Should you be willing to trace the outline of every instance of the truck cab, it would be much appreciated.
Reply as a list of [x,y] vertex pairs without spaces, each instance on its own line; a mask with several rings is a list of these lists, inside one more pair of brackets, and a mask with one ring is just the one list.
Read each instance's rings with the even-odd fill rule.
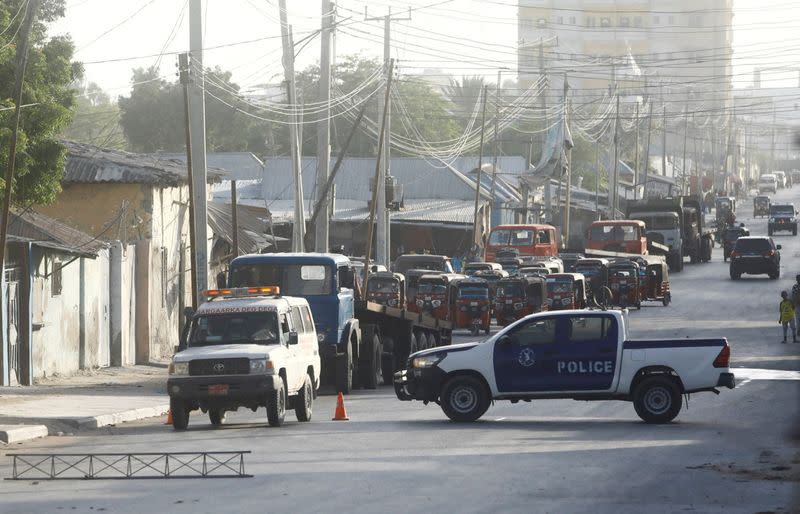
[[593,222],[587,231],[586,249],[628,253],[643,255],[647,254],[646,223],[640,220],[604,220]]
[[207,413],[212,425],[223,424],[226,411],[236,411],[240,406],[254,410],[266,406],[268,423],[273,427],[283,424],[286,409],[294,408],[298,421],[310,421],[313,401],[320,384],[321,366],[313,317],[307,302],[303,298],[283,297],[277,287],[265,286],[206,291],[207,300],[192,314],[186,340],[182,342],[170,365],[167,385],[174,428],[179,431],[187,428],[190,412],[197,409]]

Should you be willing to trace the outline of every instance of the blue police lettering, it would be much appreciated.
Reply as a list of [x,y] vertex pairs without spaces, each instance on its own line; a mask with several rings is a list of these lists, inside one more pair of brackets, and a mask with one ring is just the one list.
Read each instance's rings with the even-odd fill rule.
[[600,374],[613,373],[614,367],[613,361],[588,361],[557,361],[557,369],[559,374]]

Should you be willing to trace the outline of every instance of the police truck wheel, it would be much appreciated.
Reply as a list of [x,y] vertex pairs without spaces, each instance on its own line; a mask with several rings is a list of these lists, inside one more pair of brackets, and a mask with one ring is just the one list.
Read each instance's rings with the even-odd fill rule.
[[442,410],[452,421],[461,422],[471,422],[480,418],[487,410],[491,402],[488,391],[482,382],[473,376],[456,376],[446,382],[441,393],[440,402]]
[[345,354],[336,356],[336,384],[337,392],[340,392],[344,394],[349,394],[353,387],[353,362],[352,345],[349,339],[345,347]]
[[267,398],[267,416],[269,425],[273,427],[278,427],[282,425],[285,419],[286,403],[286,391],[282,380],[278,389],[278,390],[269,392]]
[[313,389],[311,377],[306,374],[304,383],[299,392],[295,401],[295,414],[298,421],[302,422],[306,422],[310,421],[312,416],[313,396]]
[[209,409],[208,412],[209,419],[211,424],[215,426],[219,426],[223,424],[225,420],[225,414],[224,410],[220,409]]
[[633,402],[636,413],[646,423],[658,424],[669,423],[678,415],[682,406],[681,392],[675,381],[663,376],[654,376],[643,379],[636,388],[633,395]]
[[186,430],[189,422],[189,411],[183,401],[170,398],[170,411],[172,415],[172,421],[173,429],[179,431]]

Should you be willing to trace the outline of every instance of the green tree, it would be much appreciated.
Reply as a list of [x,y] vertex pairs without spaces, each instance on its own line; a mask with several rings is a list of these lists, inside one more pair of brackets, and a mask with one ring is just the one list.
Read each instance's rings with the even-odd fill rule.
[[94,81],[79,89],[80,94],[77,98],[74,120],[62,133],[61,137],[65,139],[105,147],[119,149],[125,149],[127,145],[120,123],[120,110],[117,104]]
[[[440,141],[458,137],[460,130],[458,120],[452,115],[449,101],[430,85],[416,78],[404,78],[395,74],[395,86],[407,114],[406,125],[401,121],[400,106],[395,103],[393,109],[392,132],[416,140],[420,139],[409,126],[415,127],[425,141]],[[339,58],[333,73],[334,90],[332,98],[349,93],[365,82],[378,70],[382,68],[383,63],[376,59],[367,59],[354,55]],[[297,85],[299,96],[309,103],[318,101],[319,67],[313,64],[298,74]],[[377,152],[377,138],[359,129],[348,150],[348,156],[375,156]],[[332,121],[332,145],[334,154],[339,151],[352,127],[351,121],[346,116],[335,116]],[[383,89],[369,99],[365,116],[380,123],[384,99]],[[308,124],[303,131],[303,150],[305,155],[316,155],[316,132],[313,124]],[[288,142],[288,131],[283,128],[287,135],[279,139]],[[283,152],[288,152],[288,148],[283,148]]]
[[[74,47],[70,37],[47,37],[47,24],[63,16],[65,0],[42,0],[30,37],[30,46],[23,84],[22,105],[32,105],[22,108],[12,195],[14,204],[51,203],[59,192],[64,169],[65,147],[57,141],[57,137],[71,122],[77,94],[71,84],[82,77],[82,66],[72,62]],[[0,169],[7,169],[13,125],[14,101],[13,95],[16,67],[16,46],[19,42],[19,29],[23,16],[14,16],[27,0],[4,0],[0,5],[0,27],[3,31],[0,37]]]
[[[177,152],[185,150],[185,123],[183,86],[176,82],[169,82],[159,77],[158,68],[144,69],[133,69],[131,94],[127,97],[119,97],[120,123],[132,151],[148,153],[159,151]],[[260,155],[266,152],[266,134],[270,129],[268,123],[243,113],[253,109],[239,96],[239,86],[231,81],[231,73],[218,68],[206,70],[206,138],[208,151],[250,151]]]

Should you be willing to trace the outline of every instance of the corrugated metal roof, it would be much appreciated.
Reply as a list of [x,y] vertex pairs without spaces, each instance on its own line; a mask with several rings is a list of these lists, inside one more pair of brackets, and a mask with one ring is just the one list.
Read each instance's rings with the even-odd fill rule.
[[[61,141],[68,148],[63,183],[128,183],[149,184],[163,186],[175,186],[186,183],[188,179],[187,169],[184,163],[176,160],[164,159],[153,155],[132,153],[68,141]],[[208,167],[207,180],[211,183],[218,182],[225,174],[224,170]]]
[[[273,246],[273,240],[271,236],[265,234],[266,223],[245,209],[238,208],[239,240],[240,251],[247,253],[259,253],[265,248]],[[208,211],[208,222],[213,232],[232,244],[233,228],[231,206],[216,202],[207,203]],[[283,238],[275,237],[279,241],[288,241]]]
[[[226,179],[231,180],[243,181],[248,180],[261,180],[264,176],[265,167],[263,162],[251,152],[212,152],[207,154],[206,158],[208,166],[221,169],[226,171]],[[155,155],[163,159],[175,160],[183,163],[187,162],[185,153],[160,153]]]
[[[453,167],[425,159],[413,158],[392,158],[391,163],[391,173],[402,187],[405,200],[420,199],[474,200],[475,190],[475,181]],[[375,158],[347,158],[343,162],[335,181],[337,199],[368,200],[371,196],[370,180],[375,176]],[[264,197],[270,200],[289,200],[294,198],[292,163],[289,157],[267,159],[265,163]],[[316,178],[316,157],[303,157],[302,162],[302,170],[304,197],[307,201],[313,197]]]
[[27,241],[41,243],[41,246],[55,248],[74,253],[90,255],[96,255],[98,251],[108,247],[106,243],[83,232],[62,223],[48,216],[29,210],[19,213],[12,213],[9,220],[8,234],[12,235]]

